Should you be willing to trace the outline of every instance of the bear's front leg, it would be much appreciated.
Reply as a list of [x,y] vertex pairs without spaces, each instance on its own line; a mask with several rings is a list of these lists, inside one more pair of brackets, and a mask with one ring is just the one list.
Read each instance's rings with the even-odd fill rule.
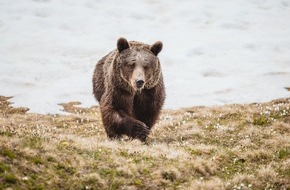
[[142,122],[135,119],[131,117],[123,111],[121,110],[116,110],[111,106],[101,106],[101,111],[103,123],[107,134],[110,139],[119,139],[122,135],[126,135],[131,138],[140,140],[143,142],[145,141],[149,133],[149,128]]
[[150,130],[149,129],[144,123],[133,118],[128,116],[127,116],[123,118],[122,119],[120,123],[119,122],[119,127],[123,129],[124,129],[124,133],[129,137],[133,138],[134,139],[138,139],[144,142],[149,134]]

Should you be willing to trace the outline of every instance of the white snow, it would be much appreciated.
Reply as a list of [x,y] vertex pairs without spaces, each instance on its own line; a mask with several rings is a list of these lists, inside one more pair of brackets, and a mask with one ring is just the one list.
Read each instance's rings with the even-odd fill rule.
[[167,93],[165,108],[177,108],[198,105],[219,105],[231,103],[242,103],[266,101],[274,98],[289,97],[290,93],[283,87],[290,87],[290,0],[166,0],[141,0],[137,1],[123,0],[29,0],[24,1],[14,0],[0,0],[0,95],[13,96],[12,100],[16,106],[22,106],[29,107],[31,112],[46,113],[59,113],[61,108],[58,104],[70,101],[81,101],[85,107],[97,104],[92,95],[92,84],[91,80],[94,67],[99,59],[115,48],[117,39],[122,36],[130,40],[142,41],[150,44],[159,40],[163,41],[164,48],[160,55]]

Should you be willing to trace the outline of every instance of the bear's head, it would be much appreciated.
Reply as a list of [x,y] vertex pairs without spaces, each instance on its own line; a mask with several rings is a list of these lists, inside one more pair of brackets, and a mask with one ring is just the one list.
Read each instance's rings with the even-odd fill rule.
[[159,60],[157,56],[162,49],[162,42],[158,41],[152,45],[145,44],[140,42],[132,41],[128,42],[125,38],[120,38],[117,42],[117,51],[118,51],[116,63],[118,67],[122,80],[127,83],[127,86],[131,87],[131,91],[140,91],[145,88],[145,89],[149,89],[155,87],[162,76],[160,64]]

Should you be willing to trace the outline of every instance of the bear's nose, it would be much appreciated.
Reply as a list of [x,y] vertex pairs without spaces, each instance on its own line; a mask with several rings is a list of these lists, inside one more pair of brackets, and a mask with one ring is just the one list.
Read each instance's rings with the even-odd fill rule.
[[136,80],[136,84],[137,88],[141,88],[143,86],[144,82],[143,80]]

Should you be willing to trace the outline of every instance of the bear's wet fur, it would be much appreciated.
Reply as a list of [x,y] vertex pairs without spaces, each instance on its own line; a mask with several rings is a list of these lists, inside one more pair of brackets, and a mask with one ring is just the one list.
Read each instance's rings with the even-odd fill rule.
[[165,99],[165,90],[160,62],[157,56],[163,48],[162,42],[159,41],[151,45],[139,42],[133,41],[128,42],[125,38],[120,38],[117,42],[117,48],[101,59],[96,65],[93,76],[93,93],[100,106],[103,124],[108,137],[111,139],[119,138],[125,135],[133,139],[138,139],[142,141],[145,141],[151,129],[157,120]]

